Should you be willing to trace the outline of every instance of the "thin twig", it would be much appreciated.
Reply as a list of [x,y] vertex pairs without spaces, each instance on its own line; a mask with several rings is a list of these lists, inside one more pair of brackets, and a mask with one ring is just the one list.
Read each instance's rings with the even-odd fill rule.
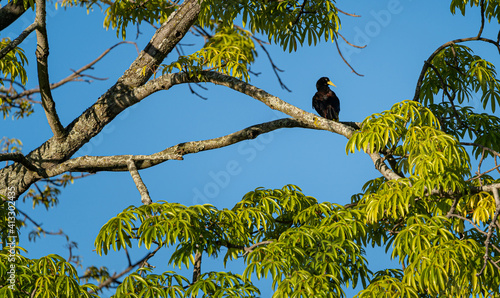
[[486,236],[487,234],[487,233],[483,231],[471,220],[465,217],[455,214],[447,214],[448,219],[449,218],[454,217],[462,220],[465,221],[469,222],[478,232]]
[[[120,273],[119,274],[115,274],[107,279],[107,280],[103,282],[98,285],[98,290],[100,290],[105,287],[118,280],[117,279],[119,278],[131,271],[133,268],[147,261],[154,256],[161,247],[162,246],[158,246],[155,250],[149,253],[144,257],[140,260],[133,264],[128,266],[127,268]],[[91,294],[96,292],[93,291],[89,292],[91,293]]]
[[255,39],[262,49],[266,54],[274,72],[277,78],[281,88],[289,92],[292,92],[283,82],[280,77],[278,72],[283,72],[283,70],[277,67],[272,58],[270,54],[267,50],[265,46],[263,41],[259,39],[254,37],[254,41]]
[[35,21],[34,23],[28,26],[17,38],[12,41],[5,47],[0,50],[0,60],[5,57],[8,53],[16,47],[28,36],[36,29],[38,24]]
[[484,28],[485,22],[485,5],[484,0],[481,0],[480,4],[481,8],[481,12],[480,10],[481,16],[481,24],[477,37],[480,38],[482,34]]
[[[73,73],[67,77],[56,83],[51,84],[49,88],[53,89],[57,88],[69,82],[73,81],[77,78],[82,76],[86,76],[90,77],[90,76],[82,74],[85,70],[91,69],[95,64],[101,60],[112,50],[118,46],[122,44],[133,44],[139,54],[139,50],[137,44],[134,42],[126,41],[122,41],[112,46],[106,50],[100,55],[95,59],[86,65],[77,70],[76,71],[72,70]],[[26,90],[11,98],[13,99],[30,95],[36,93],[40,92],[39,87],[34,89]],[[93,79],[99,79],[95,78]]]
[[356,45],[353,44],[348,41],[341,33],[337,32],[338,35],[349,45],[356,48],[362,49],[366,47],[367,45],[360,46]]
[[335,43],[339,54],[344,62],[351,70],[353,72],[357,75],[362,77],[365,75],[361,74],[360,74],[354,70],[354,68],[347,62],[342,53],[339,47],[338,43],[337,38],[334,38]]
[[295,26],[300,20],[300,18],[305,11],[304,9],[308,1],[309,0],[304,0],[302,4],[299,12],[296,19],[291,25],[291,26]]
[[343,11],[337,7],[336,9],[338,9],[336,10],[346,15],[353,17],[361,17],[361,15],[359,15],[348,13]]

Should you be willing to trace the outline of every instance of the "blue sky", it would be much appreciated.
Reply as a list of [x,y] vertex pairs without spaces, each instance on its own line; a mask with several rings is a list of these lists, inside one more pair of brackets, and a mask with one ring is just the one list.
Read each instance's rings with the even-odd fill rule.
[[[361,15],[359,19],[342,15],[342,35],[352,42],[366,44],[366,49],[358,50],[340,42],[345,57],[362,77],[353,74],[337,54],[335,44],[323,42],[315,46],[304,46],[293,53],[283,52],[279,46],[267,46],[275,64],[285,71],[279,75],[292,92],[281,89],[264,52],[260,51],[252,70],[262,74],[252,77],[250,83],[308,112],[312,112],[311,99],[315,91],[315,81],[322,76],[328,76],[338,87],[334,89],[341,101],[340,121],[361,121],[367,116],[390,108],[394,103],[413,97],[416,82],[424,61],[439,45],[456,38],[475,36],[480,26],[479,9],[468,9],[466,17],[450,14],[448,1],[364,0],[360,1],[337,1],[338,7],[344,11]],[[380,176],[367,155],[362,153],[346,155],[344,137],[327,132],[294,128],[280,130],[226,148],[189,155],[182,161],[169,161],[153,168],[141,171],[142,178],[148,187],[153,201],[163,200],[185,204],[210,203],[219,208],[231,208],[246,193],[258,187],[280,188],[287,184],[296,184],[307,194],[323,201],[347,204],[367,180]],[[272,110],[256,100],[220,86],[204,85],[208,90],[192,87],[208,100],[204,100],[190,93],[188,86],[177,86],[166,92],[159,92],[121,114],[106,128],[75,155],[150,154],[179,143],[219,137],[252,125],[288,116]],[[93,242],[101,226],[112,217],[130,205],[141,205],[140,196],[128,172],[120,173],[101,173],[76,181],[61,192],[59,205],[48,212],[41,208],[33,210],[30,202],[16,206],[51,231],[63,230],[80,248],[73,253],[83,256],[83,266],[107,266],[111,273],[123,270],[127,264],[123,250],[100,258],[93,251]],[[49,66],[51,81],[56,82],[91,61],[109,47],[120,41],[113,30],[103,30],[103,15],[98,9],[89,15],[82,9],[55,10],[50,6],[47,19],[50,49]],[[110,79],[103,81],[70,83],[53,91],[61,121],[66,125],[78,116],[115,82],[138,54],[133,45],[120,45],[86,74]],[[22,120],[5,119],[1,125],[4,136],[21,139],[24,145],[23,152],[28,153],[52,136],[41,107],[36,107],[34,115]],[[48,236],[31,243],[26,239],[19,244],[27,249],[32,259],[51,253],[58,253],[67,258],[66,240],[59,236]],[[33,34],[22,45],[29,59],[29,87],[36,86],[35,38]],[[28,12],[19,20],[1,33],[0,37],[15,37],[34,20],[34,13]],[[373,272],[386,267],[389,259],[382,249],[370,250],[366,252]],[[135,27],[128,29],[128,40],[136,42],[141,50],[155,31],[144,23],[139,38],[135,39]],[[498,64],[498,54],[492,45],[467,44],[489,61]],[[172,270],[165,266],[169,252],[157,255],[152,263],[163,270]],[[205,257],[202,270],[213,270],[219,266],[218,260]],[[495,39],[499,25],[491,22],[482,34]],[[262,297],[270,297],[270,285],[261,282]],[[143,248],[132,251],[133,261],[145,255]],[[243,270],[240,262],[228,269],[239,273]],[[189,34],[183,43],[197,42]],[[21,231],[26,237],[31,227]],[[185,46],[185,52],[197,50]]]

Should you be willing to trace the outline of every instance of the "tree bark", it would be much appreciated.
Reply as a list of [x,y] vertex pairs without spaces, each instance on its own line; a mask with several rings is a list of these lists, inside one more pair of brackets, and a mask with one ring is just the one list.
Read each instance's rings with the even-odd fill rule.
[[0,195],[6,196],[8,187],[15,193],[15,200],[35,182],[48,176],[46,170],[68,159],[86,143],[97,134],[121,112],[139,101],[133,94],[133,89],[147,82],[162,61],[174,48],[197,19],[202,1],[196,0],[186,0],[176,12],[169,16],[168,20],[158,29],[148,44],[124,74],[117,82],[90,107],[65,128],[65,138],[52,137],[25,157],[39,170],[33,172],[18,162],[0,170]]
[[[0,31],[4,30],[6,28],[18,19],[26,10],[23,3],[23,0],[15,0],[0,8]],[[27,9],[28,7],[29,9],[29,3],[28,5]]]

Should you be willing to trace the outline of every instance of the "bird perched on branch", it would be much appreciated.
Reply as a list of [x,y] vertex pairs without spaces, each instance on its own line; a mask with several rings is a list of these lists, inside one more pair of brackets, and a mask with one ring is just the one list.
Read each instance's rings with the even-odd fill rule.
[[317,91],[313,97],[312,104],[314,108],[320,116],[326,118],[330,120],[339,121],[340,102],[336,94],[327,86],[329,85],[336,86],[326,77],[322,77],[317,81],[316,85]]

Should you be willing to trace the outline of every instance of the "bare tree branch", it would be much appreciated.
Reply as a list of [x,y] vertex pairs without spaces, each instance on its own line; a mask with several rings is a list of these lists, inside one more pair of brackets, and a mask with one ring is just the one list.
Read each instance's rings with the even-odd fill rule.
[[481,12],[481,25],[478,33],[477,38],[480,38],[482,34],[484,28],[485,22],[485,5],[484,0],[481,0],[480,5],[481,9],[480,14]]
[[201,275],[201,268],[202,256],[202,252],[198,251],[197,251],[195,255],[194,265],[193,272],[193,276],[192,281],[193,285],[196,281],[198,281]]
[[271,240],[265,240],[267,241],[262,241],[254,244],[249,247],[244,247],[245,254],[244,252],[243,256],[244,256],[253,251],[256,247],[273,243],[275,241]]
[[338,32],[337,34],[349,45],[356,48],[362,49],[366,47],[367,45],[360,46],[356,45],[353,44],[348,41],[343,35]]
[[334,38],[335,43],[339,54],[344,62],[351,70],[353,72],[357,75],[360,76],[365,76],[361,74],[360,74],[354,70],[354,69],[347,61],[344,57],[339,47],[338,43],[337,38]]
[[305,125],[313,128],[331,131],[349,138],[355,130],[352,126],[345,125],[352,122],[344,122],[345,124],[329,120],[307,112],[284,101],[277,97],[270,94],[265,91],[250,84],[230,76],[218,72],[210,71],[202,71],[196,76],[185,73],[166,74],[152,80],[140,87],[134,89],[134,97],[141,99],[157,91],[170,89],[174,85],[192,82],[208,82],[219,85],[228,87],[243,94],[247,95],[262,102],[272,109],[280,111],[296,119]]
[[148,205],[152,203],[148,190],[141,178],[141,177],[137,169],[134,161],[131,157],[127,162],[128,169],[140,194],[141,194],[141,200],[143,204]]
[[75,158],[62,163],[47,170],[47,174],[51,177],[56,176],[65,172],[87,172],[110,171],[129,171],[128,162],[130,159],[134,159],[134,165],[139,169],[143,169],[154,166],[169,160],[182,160],[184,155],[215,149],[221,148],[246,140],[253,139],[262,134],[281,128],[303,127],[314,128],[306,125],[294,119],[284,118],[252,126],[230,134],[225,136],[206,140],[181,143],[150,155],[126,155],[104,156],[84,156]]
[[[68,159],[93,137],[97,134],[122,111],[138,102],[137,98],[132,97],[134,87],[146,83],[166,55],[170,53],[197,19],[200,9],[200,0],[186,0],[176,12],[171,14],[166,21],[156,32],[148,44],[124,74],[117,82],[90,107],[65,128],[68,137],[62,139],[55,137],[48,140],[43,144],[29,153],[26,157],[41,169],[47,169]],[[14,185],[16,194],[14,201],[35,182],[44,176],[33,172],[17,163],[0,170],[0,194],[5,194],[8,185]],[[40,84],[42,90],[46,89]]]
[[461,145],[468,146],[475,146],[480,148],[483,149],[483,153],[479,163],[478,165],[478,169],[477,176],[471,178],[466,181],[471,181],[475,179],[477,179],[484,175],[500,168],[500,164],[496,164],[496,166],[482,173],[479,172],[480,170],[481,165],[484,158],[484,153],[485,151],[489,151],[491,153],[495,156],[495,163],[496,161],[496,157],[500,157],[500,153],[492,149],[487,147],[480,144],[467,142],[460,142]]
[[[7,27],[19,18],[30,6],[29,2],[26,3],[27,7],[25,8],[23,0],[13,0],[8,3],[4,6],[0,8],[0,31],[4,30]],[[1,60],[1,55],[0,58]]]
[[176,11],[171,14],[167,20],[155,33],[151,40],[123,76],[119,79],[118,83],[127,86],[131,88],[139,86],[143,84],[156,72],[157,68],[169,52],[171,52],[195,22],[200,11],[202,0],[185,0]]
[[[4,58],[7,53],[8,53],[16,47],[30,34],[37,28],[38,25],[35,21],[34,23],[28,26],[17,38],[13,40],[5,47],[0,50],[0,59]],[[9,3],[10,4],[13,2]]]
[[337,7],[336,8],[337,10],[342,13],[349,16],[354,17],[361,17],[361,15],[359,15],[348,13],[342,10]]
[[[112,50],[118,46],[122,44],[133,44],[136,48],[139,53],[137,45],[135,42],[126,41],[122,41],[112,46],[104,51],[104,52],[91,62],[85,65],[79,69],[73,72],[72,74],[56,83],[49,84],[52,90],[61,86],[69,82],[76,81],[77,78],[84,76],[91,76],[82,74],[85,71],[92,68],[95,64],[101,60]],[[32,94],[40,92],[40,88],[35,88],[33,89],[26,90],[16,95],[11,97],[13,99],[28,96]]]
[[36,13],[35,22],[37,25],[36,33],[37,37],[37,48],[36,52],[37,62],[38,78],[41,94],[42,104],[50,127],[56,139],[62,139],[66,137],[66,132],[58,117],[55,106],[55,103],[52,97],[49,79],[48,66],[47,59],[48,61],[49,50],[46,26],[46,0],[36,0]]
[[13,161],[21,163],[21,164],[27,168],[32,171],[38,171],[38,168],[27,159],[22,153],[18,152],[13,152],[11,153],[0,153],[0,161]]

